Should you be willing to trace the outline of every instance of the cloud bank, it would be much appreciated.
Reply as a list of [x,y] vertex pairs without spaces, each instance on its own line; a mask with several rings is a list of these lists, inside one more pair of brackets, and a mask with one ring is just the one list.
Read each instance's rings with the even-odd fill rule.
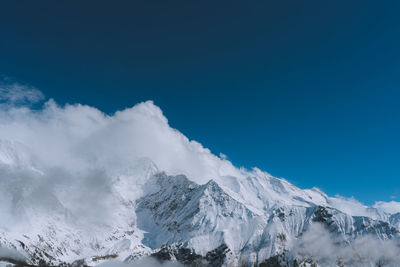
[[[105,114],[96,108],[79,104],[60,106],[52,99],[45,101],[40,109],[30,108],[31,104],[43,98],[43,94],[35,88],[18,84],[11,84],[0,88],[0,99],[5,102],[0,107],[0,213],[2,217],[0,229],[23,227],[25,232],[36,222],[29,222],[30,215],[43,211],[58,211],[61,215],[66,209],[77,217],[84,217],[87,224],[108,224],[117,217],[114,207],[118,205],[111,191],[115,177],[133,166],[140,160],[149,159],[161,170],[171,174],[185,174],[196,182],[202,184],[213,178],[227,175],[242,176],[240,170],[236,168],[224,157],[219,157],[196,141],[190,140],[178,131],[170,127],[160,108],[151,101],[144,102],[110,115]],[[131,199],[135,199],[135,192],[131,193]]]
[[41,110],[32,110],[26,107],[13,107],[0,109],[0,140],[11,141],[25,147],[30,153],[30,160],[35,164],[43,168],[64,167],[68,169],[83,170],[91,168],[99,168],[110,170],[127,166],[137,159],[144,158],[151,158],[160,169],[172,174],[183,173],[200,182],[205,182],[211,178],[226,175],[240,175],[239,171],[227,160],[214,155],[199,143],[189,139],[168,125],[168,121],[160,109],[151,101],[141,103],[110,116],[103,113],[98,109],[84,105],[78,104],[61,107],[52,100],[48,100]]

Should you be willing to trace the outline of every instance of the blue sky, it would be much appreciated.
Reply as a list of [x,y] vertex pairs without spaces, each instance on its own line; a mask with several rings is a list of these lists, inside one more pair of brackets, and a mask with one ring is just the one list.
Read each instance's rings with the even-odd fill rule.
[[276,176],[283,177],[302,188],[317,186],[331,195],[353,196],[366,203],[400,197],[400,110],[399,106],[400,94],[400,2],[396,1],[305,1],[263,1],[247,3],[240,1],[171,1],[113,1],[60,2],[56,1],[11,1],[3,4],[0,13],[0,75],[36,87],[60,103],[82,103],[92,105],[108,113],[151,99],[163,110],[171,125],[216,153],[223,152],[235,165],[249,167],[256,166]]

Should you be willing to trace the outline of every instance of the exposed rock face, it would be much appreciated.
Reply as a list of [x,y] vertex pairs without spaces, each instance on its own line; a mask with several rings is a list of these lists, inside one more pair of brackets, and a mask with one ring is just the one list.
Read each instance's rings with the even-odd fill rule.
[[214,250],[210,251],[204,256],[199,255],[195,253],[193,249],[185,248],[181,244],[177,244],[172,246],[165,246],[160,249],[156,252],[151,255],[161,261],[172,261],[174,260],[188,266],[211,266],[216,267],[224,265],[226,256],[230,253],[230,249],[226,245],[222,245]]
[[[365,216],[352,216],[344,213],[334,208],[319,205],[297,206],[277,206],[260,214],[251,211],[243,204],[230,196],[215,182],[211,180],[206,185],[197,185],[183,176],[169,177],[162,173],[154,177],[159,186],[159,190],[138,200],[137,213],[142,229],[153,232],[146,237],[143,242],[153,248],[158,248],[160,244],[171,243],[180,244],[179,249],[163,248],[162,255],[167,252],[175,256],[164,256],[159,259],[174,259],[186,264],[200,264],[204,259],[208,259],[207,264],[219,264],[219,262],[210,262],[207,256],[210,251],[216,251],[210,244],[216,247],[228,247],[233,250],[221,261],[227,265],[294,266],[318,266],[317,262],[309,255],[293,254],[291,250],[313,224],[322,225],[326,232],[332,235],[334,244],[345,246],[351,244],[353,240],[366,236],[373,236],[380,240],[398,239],[399,235],[398,229],[387,222],[372,219]],[[346,266],[341,259],[336,258],[332,266]],[[346,262],[350,267],[355,264]],[[231,229],[232,224],[237,227]],[[185,259],[182,255],[189,255]]]

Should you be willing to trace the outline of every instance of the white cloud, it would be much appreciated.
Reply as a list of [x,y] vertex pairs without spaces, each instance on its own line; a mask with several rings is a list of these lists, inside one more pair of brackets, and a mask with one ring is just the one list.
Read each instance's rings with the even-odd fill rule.
[[400,202],[392,201],[388,202],[378,201],[373,205],[373,207],[384,211],[391,214],[398,213],[400,212]]
[[4,83],[0,83],[0,102],[4,102],[10,105],[17,104],[24,104],[35,103],[44,99],[44,96],[42,92],[32,86],[24,85],[17,83],[6,83],[2,82]]
[[339,195],[337,195],[333,198],[329,198],[328,204],[344,212],[353,216],[367,216],[375,218],[376,216],[377,215],[372,212],[368,212],[368,207],[363,204],[355,199],[354,197],[347,198]]
[[335,238],[322,224],[315,223],[310,225],[308,230],[298,239],[294,242],[294,252],[297,257],[305,259],[310,258],[314,260],[322,266],[338,266],[336,262],[340,261],[345,266],[372,266],[371,263],[375,266],[398,266],[398,262],[400,262],[399,245],[395,240],[379,240],[373,236],[364,236],[356,238],[354,241],[348,242],[339,242]]
[[[131,108],[118,111],[112,115],[107,115],[96,108],[80,104],[60,106],[51,98],[38,110],[25,105],[5,105],[0,108],[0,214],[7,214],[0,223],[0,227],[24,227],[18,224],[30,220],[27,216],[22,220],[20,216],[26,216],[26,211],[15,212],[17,203],[25,203],[24,206],[52,210],[66,208],[77,217],[84,217],[89,224],[94,222],[108,224],[115,216],[116,199],[111,194],[113,180],[121,172],[133,166],[135,162],[144,158],[151,159],[159,169],[170,174],[185,174],[198,183],[204,183],[211,179],[226,175],[241,176],[240,171],[227,160],[214,155],[206,148],[196,141],[190,140],[178,131],[170,127],[166,118],[160,109],[151,101],[140,103]],[[15,95],[8,97],[10,103],[22,98]],[[61,202],[57,207],[52,206],[53,198]],[[12,172],[10,166],[18,167]],[[30,100],[39,99],[35,97],[29,97]],[[27,96],[24,92],[19,95]]]
[[136,160],[142,158],[151,158],[160,169],[172,174],[183,173],[201,183],[223,175],[239,175],[239,171],[228,161],[214,155],[206,148],[196,141],[190,140],[178,131],[170,127],[167,120],[160,109],[150,101],[144,102],[127,109],[117,112],[110,117],[97,109],[86,105],[67,105],[61,108],[53,100],[46,102],[43,109],[38,111],[32,110],[25,107],[14,107],[0,111],[0,139],[14,141],[22,144],[35,154],[35,162],[46,167],[62,167],[79,170],[98,167],[110,170],[126,167]]

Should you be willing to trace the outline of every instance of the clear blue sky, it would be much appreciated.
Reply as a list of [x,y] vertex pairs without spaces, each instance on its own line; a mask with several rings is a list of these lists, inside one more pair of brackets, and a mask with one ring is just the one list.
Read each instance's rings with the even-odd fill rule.
[[82,103],[95,106],[108,113],[151,98],[162,108],[171,125],[192,139],[198,140],[215,153],[224,152],[234,164],[248,167],[257,166],[276,176],[283,177],[301,187],[317,186],[331,195],[353,196],[367,204],[400,196],[400,1],[153,1],[3,1],[0,10],[0,74],[34,86],[60,103]]

